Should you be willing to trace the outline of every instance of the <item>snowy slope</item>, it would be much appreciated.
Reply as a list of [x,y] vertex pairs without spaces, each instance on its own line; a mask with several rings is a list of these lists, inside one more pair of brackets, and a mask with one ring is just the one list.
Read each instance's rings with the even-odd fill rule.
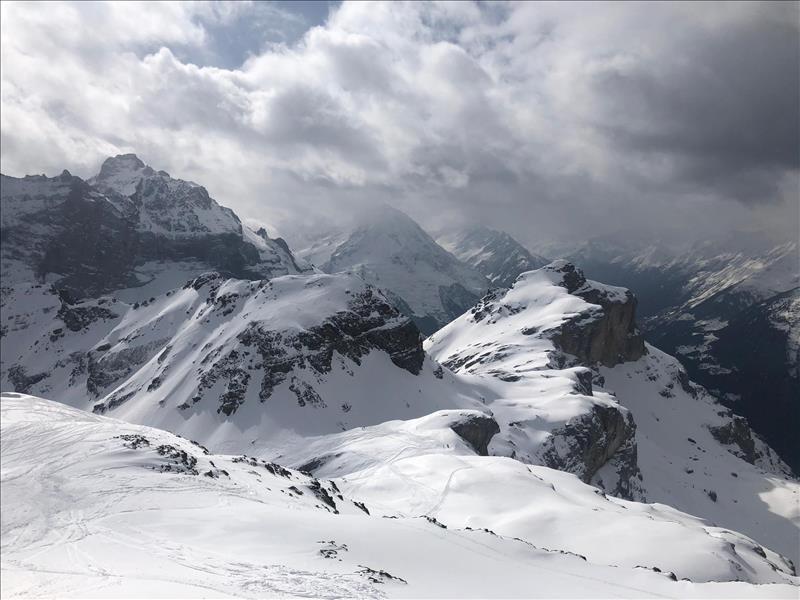
[[[500,430],[489,446],[490,453],[567,470],[616,495],[661,502],[706,518],[720,526],[737,528],[797,561],[798,551],[800,484],[790,478],[788,469],[765,443],[752,433],[746,423],[718,404],[703,388],[690,383],[678,361],[650,346],[613,363],[594,362],[589,354],[580,358],[564,350],[565,329],[589,345],[599,335],[605,348],[625,340],[608,335],[602,322],[612,322],[615,308],[630,304],[623,290],[589,281],[565,281],[577,273],[566,263],[556,262],[546,268],[521,275],[511,290],[486,297],[478,306],[426,340],[427,352],[467,380],[484,386],[486,407],[494,415]],[[599,297],[617,299],[603,307],[588,301]]]
[[330,259],[335,250],[349,238],[351,232],[337,230],[333,232],[313,236],[309,239],[302,239],[300,245],[296,247],[295,252],[296,256],[317,267],[322,268]]
[[800,565],[800,483],[788,475],[788,470],[766,444],[752,433],[742,418],[733,416],[702,388],[692,384],[681,385],[672,375],[681,369],[677,360],[650,346],[647,355],[638,361],[600,370],[607,390],[613,390],[617,400],[631,412],[635,420],[638,463],[643,476],[642,484],[648,500],[663,503],[755,537]]
[[[452,520],[448,526],[407,514],[417,507],[392,510],[391,516],[353,496],[333,482],[316,479],[254,458],[207,454],[203,448],[166,432],[108,419],[28,396],[5,394],[2,398],[2,597],[58,596],[75,597],[167,596],[308,597],[745,597],[792,598],[798,579],[787,574],[779,557],[738,534],[714,528],[665,507],[638,505],[606,499],[572,477],[542,469],[529,469],[509,459],[442,454],[396,463],[398,469],[372,479],[364,494],[379,497],[378,482],[409,496],[398,477],[439,486],[450,469],[448,491],[434,488],[424,494],[440,501],[435,513]],[[515,517],[522,524],[541,506],[550,514],[548,537],[557,529],[586,532],[597,526],[615,536],[615,552],[624,547],[641,547],[643,567],[609,566],[609,556],[584,557],[527,540],[468,527],[467,520],[501,523],[497,515],[514,515],[512,504],[524,510]],[[669,554],[692,570],[721,579],[716,584],[678,581],[649,567]],[[385,503],[402,505],[398,498],[383,496]],[[520,527],[526,536],[538,536],[537,530]],[[521,506],[515,496],[529,500]],[[735,580],[765,583],[757,586]]]
[[395,419],[421,416],[437,409],[477,405],[478,391],[455,380],[424,355],[419,332],[410,320],[397,312],[379,292],[354,275],[285,276],[268,281],[233,280],[211,272],[143,302],[130,303],[112,296],[69,305],[43,286],[18,287],[3,296],[2,377],[2,389],[53,396],[85,410],[111,414],[129,421],[161,427],[234,452],[276,445],[282,437],[325,433]]
[[413,317],[424,333],[435,331],[470,307],[488,287],[488,282],[483,275],[461,262],[436,243],[418,224],[401,212],[385,205],[365,215],[361,224],[346,241],[337,247],[323,268],[327,272],[351,271],[387,292],[405,313]]
[[509,287],[521,273],[539,268],[551,262],[540,256],[534,255],[507,233],[490,229],[484,225],[441,235],[435,241],[463,262],[471,266],[488,278],[493,286]]

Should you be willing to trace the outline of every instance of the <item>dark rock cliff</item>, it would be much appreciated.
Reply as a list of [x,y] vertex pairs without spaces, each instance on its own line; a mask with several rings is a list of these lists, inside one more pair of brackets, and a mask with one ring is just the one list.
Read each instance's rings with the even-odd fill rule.
[[630,291],[617,288],[611,291],[605,286],[588,281],[581,270],[570,263],[561,261],[544,267],[563,277],[563,285],[569,293],[582,298],[598,308],[581,313],[564,323],[551,339],[560,350],[576,357],[580,363],[591,366],[598,363],[604,366],[611,367],[620,363],[640,359],[646,352],[644,340],[636,325],[636,298]]
[[573,473],[586,482],[591,482],[601,468],[614,458],[614,468],[618,475],[618,483],[608,493],[628,499],[635,499],[636,483],[641,477],[637,463],[637,450],[635,440],[636,427],[631,414],[617,406],[606,406],[595,403],[589,411],[572,420],[564,426],[553,431],[539,453],[543,464],[552,468]]

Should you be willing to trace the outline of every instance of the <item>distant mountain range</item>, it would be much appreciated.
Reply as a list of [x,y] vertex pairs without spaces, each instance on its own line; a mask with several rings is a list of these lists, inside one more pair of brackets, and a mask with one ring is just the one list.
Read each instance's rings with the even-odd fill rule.
[[437,238],[437,242],[459,259],[477,270],[488,279],[493,287],[510,287],[520,273],[540,268],[551,261],[543,257],[533,254],[508,234],[504,232],[493,230],[484,226],[480,226],[451,232]]

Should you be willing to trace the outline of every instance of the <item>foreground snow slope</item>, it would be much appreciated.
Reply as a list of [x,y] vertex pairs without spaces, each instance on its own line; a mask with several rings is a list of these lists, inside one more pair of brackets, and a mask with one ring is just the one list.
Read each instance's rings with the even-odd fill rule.
[[[1,401],[2,597],[58,596],[103,597],[183,596],[188,597],[608,597],[796,597],[796,579],[783,573],[784,566],[775,554],[734,533],[706,528],[695,519],[665,508],[642,506],[602,498],[575,478],[540,468],[532,471],[508,459],[439,453],[424,460],[448,463],[447,468],[413,469],[412,462],[371,481],[396,486],[399,478],[412,476],[421,484],[450,469],[449,493],[440,493],[438,512],[452,520],[448,529],[427,519],[360,505],[334,484],[252,458],[212,455],[194,443],[156,429],[129,424],[25,395],[4,393]],[[616,518],[632,526],[619,526],[614,545],[635,545],[658,554],[663,539],[646,539],[631,525],[663,522],[665,536],[679,542],[669,530],[684,533],[682,547],[719,577],[782,582],[766,585],[672,581],[668,575],[646,568],[611,567],[601,560],[539,547],[536,539],[524,540],[464,527],[470,519],[497,521],[492,513],[509,514],[515,503],[526,514],[551,511],[551,522],[565,528],[608,527]],[[580,522],[559,517],[558,505],[568,500],[579,510]],[[451,475],[456,464],[462,478]]]

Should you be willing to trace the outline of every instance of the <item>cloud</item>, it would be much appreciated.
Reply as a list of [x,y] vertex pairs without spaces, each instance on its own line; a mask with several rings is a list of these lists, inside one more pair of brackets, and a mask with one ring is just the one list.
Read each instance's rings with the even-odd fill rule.
[[332,9],[325,22],[275,3],[7,3],[2,3],[2,169],[9,174],[70,171],[89,177],[108,154],[133,151],[155,167],[203,183],[216,198],[250,218],[273,223],[286,233],[316,222],[321,227],[371,202],[392,202],[432,227],[463,221],[478,221],[506,229],[529,243],[545,237],[580,237],[654,226],[700,236],[745,225],[793,235],[797,221],[799,122],[798,4],[559,3],[477,4],[465,3],[346,3]]

